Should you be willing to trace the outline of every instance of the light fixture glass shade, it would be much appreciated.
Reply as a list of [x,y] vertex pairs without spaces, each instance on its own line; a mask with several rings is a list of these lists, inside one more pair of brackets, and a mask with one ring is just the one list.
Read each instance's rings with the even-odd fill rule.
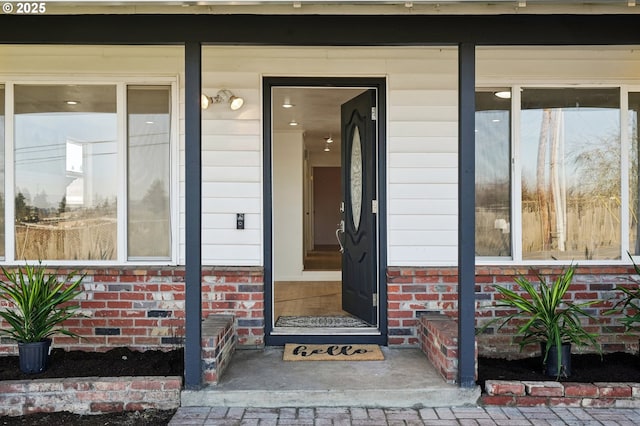
[[230,105],[230,109],[235,111],[236,110],[240,109],[243,105],[244,103],[244,99],[240,97],[235,96],[231,96],[229,100]]
[[201,108],[203,109],[207,109],[213,101],[212,98],[204,94],[202,94],[201,97]]
[[201,95],[201,105],[202,109],[207,109],[211,104],[218,103],[228,103],[231,110],[237,110],[241,108],[244,103],[244,99],[235,95],[227,89],[222,89],[217,92],[216,97],[211,97],[204,94]]

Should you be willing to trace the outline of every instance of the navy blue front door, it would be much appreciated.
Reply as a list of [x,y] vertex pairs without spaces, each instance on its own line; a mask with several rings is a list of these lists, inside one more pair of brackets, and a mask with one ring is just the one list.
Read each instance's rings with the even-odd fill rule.
[[343,212],[341,226],[343,230],[342,277],[342,309],[364,320],[373,325],[377,324],[377,257],[376,166],[376,155],[377,137],[375,116],[376,92],[373,88],[368,90],[343,104],[341,108],[342,134],[342,176]]

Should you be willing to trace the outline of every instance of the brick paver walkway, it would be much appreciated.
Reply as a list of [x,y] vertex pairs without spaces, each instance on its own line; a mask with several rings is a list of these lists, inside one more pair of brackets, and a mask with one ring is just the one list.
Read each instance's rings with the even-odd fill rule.
[[184,425],[204,426],[217,425],[276,426],[283,425],[336,426],[340,425],[367,426],[390,425],[394,426],[415,425],[502,425],[506,426],[545,425],[620,425],[631,426],[640,425],[640,409],[515,407],[468,407],[412,409],[406,408],[357,408],[353,407],[329,408],[245,408],[207,407],[180,407],[170,423],[171,426]]

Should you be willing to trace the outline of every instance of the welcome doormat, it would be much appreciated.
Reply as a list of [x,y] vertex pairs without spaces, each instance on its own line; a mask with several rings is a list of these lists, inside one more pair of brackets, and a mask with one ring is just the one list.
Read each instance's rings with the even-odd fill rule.
[[371,344],[299,344],[289,343],[285,345],[283,357],[283,361],[375,361],[384,360],[384,356],[379,346]]
[[370,327],[372,326],[359,318],[348,316],[341,316],[337,315],[335,316],[280,316],[277,320],[275,324],[276,327],[280,327],[325,328],[355,328]]

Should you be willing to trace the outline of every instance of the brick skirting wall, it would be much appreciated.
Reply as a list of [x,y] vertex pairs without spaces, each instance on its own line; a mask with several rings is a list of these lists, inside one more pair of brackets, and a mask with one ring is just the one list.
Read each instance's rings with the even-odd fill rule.
[[203,321],[201,330],[202,338],[201,342],[203,383],[208,384],[217,384],[222,374],[230,362],[236,347],[236,334],[234,325],[235,321],[232,315],[211,314]]
[[[458,278],[457,268],[419,267],[389,267],[387,272],[389,345],[418,345],[418,321],[421,315],[430,313],[443,314],[457,319]],[[587,330],[597,334],[604,352],[613,352],[617,351],[638,352],[638,335],[625,334],[618,315],[602,315],[613,306],[621,294],[613,289],[620,284],[629,283],[629,277],[635,277],[633,268],[628,266],[578,266],[568,294],[572,300],[584,301],[597,299],[604,301],[586,309],[599,320],[585,322]],[[490,309],[496,302],[495,284],[506,285],[513,282],[516,276],[525,275],[531,280],[537,280],[537,274],[553,278],[562,272],[562,267],[536,267],[480,266],[476,269],[475,289],[476,295],[476,325],[480,326],[498,315],[505,315],[505,310]],[[533,346],[520,353],[516,339],[516,326],[505,326],[499,332],[490,327],[484,334],[477,336],[478,354],[488,356],[515,358],[529,355],[539,349]],[[574,348],[574,352],[592,352],[593,348]]]
[[[171,350],[183,345],[184,335],[184,284],[185,276],[184,267],[151,267],[128,267],[90,268],[80,269],[87,274],[83,282],[84,290],[79,301],[81,317],[68,320],[64,326],[85,338],[81,340],[60,335],[54,336],[52,346],[69,350],[105,351],[115,347],[127,347],[138,350],[159,349]],[[210,314],[225,314],[234,315],[238,346],[257,347],[264,345],[264,281],[262,268],[248,267],[203,267],[202,280],[202,317],[206,318]],[[0,338],[0,354],[17,354],[17,345],[6,338]],[[51,268],[51,273],[67,274],[71,268]],[[0,307],[7,302],[1,301]],[[0,327],[5,326],[0,320]]]
[[66,411],[79,414],[98,414],[111,412],[134,411],[149,409],[169,410],[180,406],[181,377],[138,376],[136,377],[94,377],[0,381],[0,416],[18,416],[40,412],[53,412]]
[[[81,340],[60,336],[54,336],[53,346],[69,350],[75,349],[101,351],[120,346],[141,350],[152,349],[171,349],[182,345],[184,336],[184,267],[126,267],[87,268],[83,294],[80,303],[83,317],[69,320],[65,326],[86,338]],[[418,330],[419,317],[426,313],[435,313],[457,318],[458,281],[457,268],[421,267],[389,267],[387,273],[388,345],[419,347]],[[203,267],[202,290],[202,317],[206,318],[209,314],[226,314],[234,316],[238,347],[260,347],[264,345],[264,276],[262,267]],[[613,290],[616,285],[627,282],[634,269],[627,266],[604,267],[600,266],[579,266],[569,293],[571,299],[582,300],[602,299],[606,300],[588,310],[600,320],[587,324],[588,330],[597,334],[605,352],[621,351],[632,352],[638,350],[638,337],[626,334],[616,315],[602,315],[621,294]],[[535,273],[554,276],[563,270],[559,267],[483,267],[476,267],[476,317],[478,326],[503,313],[489,308],[495,303],[494,285],[512,283],[515,275],[526,274],[531,279],[535,279]],[[514,357],[530,355],[520,354],[518,346],[514,341],[515,327],[509,326],[497,332],[490,327],[485,334],[478,336],[478,351],[481,355]],[[4,338],[0,340],[0,354],[15,354],[18,350],[14,343]],[[590,351],[590,348],[574,348],[578,352]],[[70,269],[61,268],[58,273],[66,274]]]
[[[450,317],[440,314],[423,314],[419,320],[419,338],[421,350],[444,379],[448,383],[453,384],[458,382],[458,325],[457,321]],[[474,378],[477,379],[477,360],[475,366]],[[477,358],[477,344],[476,346],[476,360]]]
[[482,396],[480,402],[485,405],[516,406],[545,406],[568,407],[593,407],[640,408],[640,383],[585,383],[542,381],[509,381],[487,380],[485,384],[485,392]]

